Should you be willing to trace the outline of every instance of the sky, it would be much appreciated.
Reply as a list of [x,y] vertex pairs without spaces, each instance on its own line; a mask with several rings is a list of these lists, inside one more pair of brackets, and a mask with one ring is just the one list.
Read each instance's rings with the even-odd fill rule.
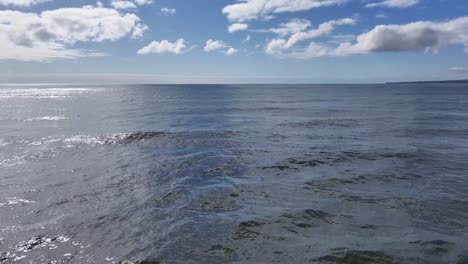
[[76,0],[0,0],[0,83],[377,83],[391,81],[435,80],[468,78],[468,2],[464,0],[104,0],[98,1]]

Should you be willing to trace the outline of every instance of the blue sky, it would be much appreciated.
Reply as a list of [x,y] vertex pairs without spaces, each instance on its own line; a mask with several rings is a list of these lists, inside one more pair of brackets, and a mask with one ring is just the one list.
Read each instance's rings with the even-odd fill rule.
[[468,6],[466,0],[210,0],[103,0],[99,2],[82,0],[0,0],[0,82],[13,82],[176,83],[354,83],[468,78]]

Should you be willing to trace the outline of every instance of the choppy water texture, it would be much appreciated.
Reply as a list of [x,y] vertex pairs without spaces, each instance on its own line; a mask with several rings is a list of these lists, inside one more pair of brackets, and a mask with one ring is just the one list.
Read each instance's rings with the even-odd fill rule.
[[391,84],[381,85],[177,86],[4,86],[0,88],[0,263],[364,263],[390,264],[397,263],[468,263],[468,86],[463,84]]

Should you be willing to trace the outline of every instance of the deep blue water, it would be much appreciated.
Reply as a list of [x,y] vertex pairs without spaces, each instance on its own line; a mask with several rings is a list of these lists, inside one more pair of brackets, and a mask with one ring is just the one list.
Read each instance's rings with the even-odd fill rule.
[[0,263],[110,263],[148,261],[170,263],[441,263],[467,264],[468,258],[468,86],[464,84],[390,84],[386,85],[240,85],[40,86],[0,86]]

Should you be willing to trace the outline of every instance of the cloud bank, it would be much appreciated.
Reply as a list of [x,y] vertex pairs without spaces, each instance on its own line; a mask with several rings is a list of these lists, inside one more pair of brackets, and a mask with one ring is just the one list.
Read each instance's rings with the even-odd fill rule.
[[122,14],[113,9],[89,6],[79,8],[64,8],[43,12],[38,14],[15,11],[0,11],[0,52],[0,59],[9,59],[27,61],[47,61],[59,58],[66,58],[66,59],[98,55],[97,53],[68,48],[78,42],[92,42],[115,41],[129,35],[137,38],[147,27],[140,23],[139,17],[133,14]]
[[[305,40],[317,38],[321,36],[327,35],[331,33],[336,27],[344,25],[352,25],[356,23],[356,19],[350,18],[344,18],[342,19],[334,20],[322,23],[317,28],[313,29],[307,30],[311,24],[307,20],[294,21],[284,24],[279,28],[270,30],[284,36],[290,35],[288,39],[280,38],[282,39],[274,39],[270,41],[267,45],[265,49],[266,53],[274,56],[281,57],[287,56],[288,50],[290,49],[298,43]],[[313,49],[318,51],[319,56],[323,56],[324,51],[321,47],[319,51],[317,48],[319,47],[314,45]]]
[[[464,52],[468,55],[468,17],[463,17],[445,22],[435,22],[425,21],[417,22],[401,25],[379,25],[370,31],[360,35],[356,38],[356,42],[345,42],[335,47],[322,43],[317,43],[313,42],[304,48],[291,50],[291,43],[295,44],[305,38],[297,38],[290,37],[289,40],[279,39],[272,40],[265,48],[266,53],[278,57],[284,58],[307,59],[325,56],[347,56],[357,54],[364,54],[382,52],[391,52],[420,51],[437,53],[441,49],[450,45],[460,45],[464,47]],[[300,31],[299,36],[315,36],[311,33],[304,34]],[[320,33],[320,27],[314,32]]]

